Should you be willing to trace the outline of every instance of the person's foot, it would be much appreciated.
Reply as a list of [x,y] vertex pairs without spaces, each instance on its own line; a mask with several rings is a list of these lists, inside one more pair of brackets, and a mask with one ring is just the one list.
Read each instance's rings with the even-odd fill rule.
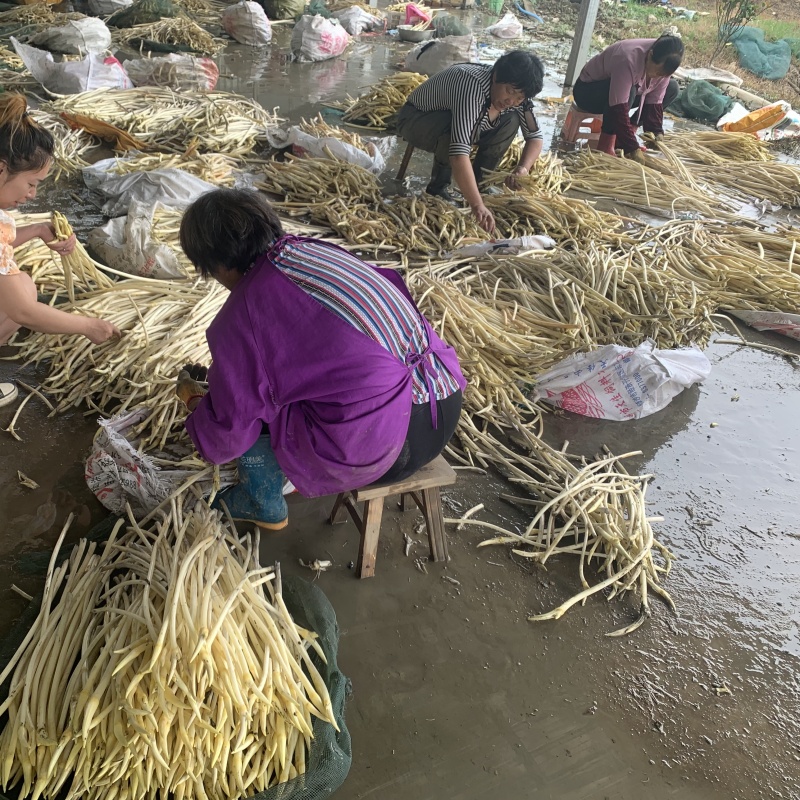
[[18,389],[15,384],[8,382],[0,382],[0,407],[8,405],[14,402],[18,396]]
[[436,189],[432,191],[430,188],[426,188],[426,193],[432,196],[438,197],[450,203],[455,203],[456,201],[455,197],[450,191],[448,187],[441,187],[443,188]]

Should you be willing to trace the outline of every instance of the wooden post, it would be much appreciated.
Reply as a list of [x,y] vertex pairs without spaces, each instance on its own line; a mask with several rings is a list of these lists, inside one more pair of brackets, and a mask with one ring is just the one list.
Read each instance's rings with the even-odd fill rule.
[[588,58],[592,35],[595,26],[600,0],[582,0],[578,21],[576,27],[575,34],[566,72],[564,86],[569,87],[573,86]]

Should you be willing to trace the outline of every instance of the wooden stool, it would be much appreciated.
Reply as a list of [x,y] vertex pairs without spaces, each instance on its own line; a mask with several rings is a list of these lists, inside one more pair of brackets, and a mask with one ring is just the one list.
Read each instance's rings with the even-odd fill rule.
[[574,102],[570,108],[563,126],[560,137],[563,144],[570,145],[576,145],[584,141],[590,149],[596,149],[600,137],[603,120],[603,115],[580,110]]
[[[333,507],[329,520],[331,524],[344,521],[342,512],[347,508],[361,534],[357,571],[358,578],[374,577],[384,498],[391,495],[400,495],[400,509],[405,510],[404,497],[409,494],[424,515],[430,546],[431,560],[439,562],[449,560],[445,535],[440,492],[440,487],[454,484],[456,480],[455,472],[441,455],[408,478],[391,484],[374,484],[361,489],[339,494]],[[364,503],[363,512],[359,513],[357,505],[360,501]]]
[[395,179],[397,182],[404,180],[409,164],[411,158],[415,149],[413,145],[408,144]]

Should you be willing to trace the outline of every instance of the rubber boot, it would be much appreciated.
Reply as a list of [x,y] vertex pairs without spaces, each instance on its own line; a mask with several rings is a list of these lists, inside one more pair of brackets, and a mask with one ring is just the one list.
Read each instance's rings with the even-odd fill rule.
[[601,132],[598,142],[597,150],[605,153],[614,157],[615,153],[614,147],[615,145],[616,135],[603,132]]
[[270,444],[269,435],[262,435],[250,449],[237,460],[239,479],[238,483],[217,497],[212,507],[221,509],[222,502],[226,505],[231,516],[236,521],[250,522],[269,530],[280,530],[288,525],[288,508],[283,495],[284,477]]
[[451,203],[454,199],[449,191],[449,187],[452,176],[452,171],[449,164],[445,165],[438,162],[434,159],[430,182],[426,188],[426,193],[431,195],[440,197]]

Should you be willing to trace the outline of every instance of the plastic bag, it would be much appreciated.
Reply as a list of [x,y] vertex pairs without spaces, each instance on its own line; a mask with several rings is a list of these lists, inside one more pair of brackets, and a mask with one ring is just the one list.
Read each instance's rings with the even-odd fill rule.
[[433,75],[456,64],[470,62],[477,62],[478,58],[476,42],[474,36],[451,36],[426,42],[419,44],[407,53],[404,64],[404,70],[426,75]]
[[786,138],[796,138],[800,137],[800,113],[791,109],[780,123],[763,134],[763,138],[775,141]]
[[382,173],[386,166],[384,155],[371,141],[366,143],[372,153],[366,153],[362,150],[334,137],[317,137],[303,131],[296,125],[287,130],[275,129],[268,132],[267,137],[271,146],[277,149],[292,147],[295,154],[300,155],[308,155],[318,158],[328,158],[332,156],[336,159],[360,166],[376,175]]
[[458,248],[449,255],[455,258],[470,257],[476,257],[488,255],[495,256],[510,256],[534,250],[550,250],[556,246],[555,240],[543,235],[532,235],[519,238],[475,243]]
[[[189,470],[172,470],[162,469],[155,465],[150,457],[139,452],[126,437],[133,427],[142,421],[151,413],[151,408],[139,407],[108,420],[99,420],[100,428],[94,438],[91,453],[85,464],[85,478],[89,488],[103,505],[113,513],[121,515],[126,513],[125,504],[129,503],[134,514],[138,517],[148,514],[196,472]],[[236,470],[231,464],[220,468],[220,485],[224,487],[235,483]],[[205,481],[199,481],[196,485],[205,495],[211,492],[213,482],[210,477]],[[169,454],[178,461],[181,455],[189,456],[192,451],[188,445]]]
[[423,22],[431,22],[432,17],[413,3],[406,3],[404,25],[416,25]]
[[98,54],[103,53],[111,47],[111,34],[107,26],[99,19],[92,17],[87,17],[76,20],[71,20],[62,26],[49,28],[34,35],[28,41],[29,45],[39,47],[54,53],[83,55],[89,53]]
[[333,17],[337,19],[349,35],[357,36],[364,32],[382,28],[383,26],[383,20],[368,13],[358,6],[354,6],[340,11],[333,12]]
[[523,26],[513,13],[507,12],[498,22],[485,29],[485,32],[493,35],[499,38],[507,39],[520,38],[523,34]]
[[271,20],[296,19],[303,15],[306,3],[305,0],[261,0],[268,17]]
[[134,201],[152,204],[158,201],[168,206],[176,206],[187,205],[201,195],[218,187],[180,169],[169,168],[120,174],[110,171],[110,167],[115,163],[115,159],[107,159],[83,169],[84,182],[88,188],[98,191],[109,199],[103,207],[102,212],[105,216],[116,217],[126,213]]
[[758,132],[772,127],[780,123],[791,110],[791,106],[783,100],[748,113],[739,120],[727,122],[719,127],[726,132],[738,132],[754,134]]
[[648,340],[634,349],[615,345],[607,345],[588,353],[579,353],[569,357],[537,378],[534,397],[566,410],[593,418],[621,421],[642,418],[662,409],[685,388],[702,381],[710,374],[711,364],[702,351],[695,347],[678,350],[656,350],[653,341]]
[[432,21],[432,27],[435,29],[437,38],[445,38],[451,36],[466,36],[470,35],[470,29],[457,18],[453,15],[445,12],[437,14]]
[[295,26],[292,34],[291,49],[294,58],[299,61],[310,62],[323,61],[340,55],[348,47],[350,36],[337,21],[317,16],[304,15]]
[[88,5],[89,12],[93,15],[101,17],[105,17],[113,14],[118,11],[128,8],[132,5],[133,0],[89,0]]
[[89,232],[87,241],[102,262],[113,269],[135,276],[159,279],[183,279],[192,274],[192,270],[182,253],[177,253],[168,245],[156,241],[153,237],[153,219],[155,214],[165,204],[134,201],[130,206],[128,215],[112,219],[104,225]]
[[800,340],[800,315],[780,312],[748,311],[730,311],[726,312],[740,319],[749,326],[760,331],[766,331],[780,334],[796,340]]
[[262,6],[252,0],[243,0],[227,7],[222,14],[222,26],[229,36],[239,43],[249,46],[264,46],[272,40],[272,29],[271,24]]
[[13,47],[35,79],[47,90],[55,94],[75,94],[101,88],[124,89],[134,88],[120,61],[113,57],[90,54],[80,61],[54,62],[52,54],[23,44],[11,37]]
[[159,86],[172,88],[181,91],[209,92],[214,90],[219,77],[219,69],[212,58],[195,57],[184,54],[170,54],[166,56],[123,61],[123,66],[135,86]]

